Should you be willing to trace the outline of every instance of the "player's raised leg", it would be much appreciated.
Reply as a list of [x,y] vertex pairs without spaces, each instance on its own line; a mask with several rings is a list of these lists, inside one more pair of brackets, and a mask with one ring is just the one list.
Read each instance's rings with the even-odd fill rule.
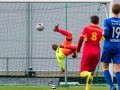
[[63,43],[63,45],[71,45],[72,43],[72,33],[67,31],[68,30],[66,30],[59,28],[59,24],[57,24],[54,29],[55,33],[56,32],[62,33],[61,34],[66,36],[66,38]]

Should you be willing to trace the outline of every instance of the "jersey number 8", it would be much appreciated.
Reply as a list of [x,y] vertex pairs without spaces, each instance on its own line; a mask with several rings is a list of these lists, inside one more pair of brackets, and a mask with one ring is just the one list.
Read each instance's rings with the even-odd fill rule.
[[97,40],[97,33],[95,32],[93,32],[91,38],[94,42],[95,41]]

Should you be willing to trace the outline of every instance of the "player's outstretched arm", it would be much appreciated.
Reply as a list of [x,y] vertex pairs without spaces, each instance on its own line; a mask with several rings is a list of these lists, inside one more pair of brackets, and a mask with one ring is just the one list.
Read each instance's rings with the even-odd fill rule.
[[108,37],[109,35],[109,29],[108,25],[109,27],[107,20],[108,19],[104,20],[104,30],[103,35],[104,37]]
[[67,49],[72,49],[70,50],[76,51],[77,49],[77,45],[64,45],[63,47]]
[[76,51],[77,51],[78,54],[80,51],[80,49],[84,40],[84,36],[81,35],[78,42],[78,46]]

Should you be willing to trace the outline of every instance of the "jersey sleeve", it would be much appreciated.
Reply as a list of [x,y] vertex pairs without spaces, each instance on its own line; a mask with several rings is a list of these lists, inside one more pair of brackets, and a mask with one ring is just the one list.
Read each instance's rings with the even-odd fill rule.
[[87,31],[86,27],[85,27],[82,32],[80,36],[86,37],[86,29]]
[[103,35],[100,40],[100,42],[103,42],[105,39]]
[[77,52],[80,52],[80,49],[84,40],[84,37],[86,37],[86,28],[84,28],[80,36],[78,41],[78,45]]
[[76,51],[77,47],[76,45],[65,45],[64,48],[74,50],[72,51]]
[[104,27],[103,36],[105,37],[109,36],[109,27],[107,19],[105,20],[104,21]]

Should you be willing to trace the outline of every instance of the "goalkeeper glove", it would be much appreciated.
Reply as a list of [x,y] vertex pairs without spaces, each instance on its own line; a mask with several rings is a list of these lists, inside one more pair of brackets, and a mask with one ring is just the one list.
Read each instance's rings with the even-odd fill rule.
[[73,53],[72,57],[75,58],[77,57],[76,53]]

